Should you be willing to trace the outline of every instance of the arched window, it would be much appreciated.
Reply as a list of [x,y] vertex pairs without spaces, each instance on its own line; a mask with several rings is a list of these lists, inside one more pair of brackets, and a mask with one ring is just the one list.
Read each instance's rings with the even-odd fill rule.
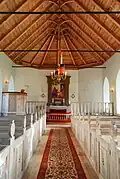
[[14,86],[14,81],[13,76],[11,76],[9,81],[8,90],[10,92],[15,91]]
[[116,102],[117,114],[120,114],[120,71],[119,71],[116,78]]
[[107,77],[106,76],[104,80],[103,93],[103,100],[105,103],[109,103],[110,101],[110,91],[109,82]]

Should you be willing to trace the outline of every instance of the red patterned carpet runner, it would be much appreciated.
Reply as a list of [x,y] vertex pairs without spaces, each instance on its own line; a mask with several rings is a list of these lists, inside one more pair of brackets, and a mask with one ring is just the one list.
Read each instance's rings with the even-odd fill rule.
[[78,157],[77,153],[68,130],[67,128],[59,128],[57,129],[51,129],[48,139],[45,149],[41,164],[40,169],[38,174],[37,179],[87,179],[86,177],[80,161]]

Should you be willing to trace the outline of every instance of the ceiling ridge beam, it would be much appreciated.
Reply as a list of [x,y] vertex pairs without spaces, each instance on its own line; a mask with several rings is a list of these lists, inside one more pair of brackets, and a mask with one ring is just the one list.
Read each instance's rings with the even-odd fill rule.
[[[40,42],[40,38],[47,30],[47,29],[41,33],[39,37],[32,42],[27,48],[28,49],[32,48],[31,47],[31,45],[33,49],[37,44],[39,39]],[[24,57],[26,53],[20,53],[16,58],[15,56],[15,60],[18,59],[24,58],[23,57]],[[35,42],[35,45],[32,44]],[[22,55],[22,57],[20,56]]]
[[[77,52],[79,56],[82,60],[84,64],[87,64],[82,55],[83,54],[81,54],[77,51]],[[73,41],[69,38],[69,40],[76,50],[77,50],[76,45],[75,45]],[[66,36],[70,37],[67,35],[66,35]]]
[[[93,44],[99,49],[104,50],[95,42],[94,42],[92,38],[85,32],[84,32],[74,20],[71,20],[71,23],[75,24],[76,27],[77,25],[77,27],[80,31],[82,33],[86,36],[88,36],[86,37],[90,40],[88,41],[92,41]],[[71,27],[67,22],[67,27],[68,25],[71,29]],[[105,51],[105,53],[109,58],[109,56]]]
[[[47,48],[48,50],[50,48],[52,44],[55,37],[55,35],[53,35],[50,39],[50,41]],[[44,62],[46,57],[47,57],[48,52],[45,52],[45,53],[40,63],[40,66],[43,65]]]
[[[120,40],[117,39],[120,37],[116,37],[115,33],[114,35],[112,31],[111,33],[111,30],[107,28],[105,24],[102,24],[104,23],[100,21],[98,17],[97,18],[94,14],[90,15],[92,14],[87,15],[90,16],[93,21],[100,27],[103,29],[105,29],[103,30],[107,32],[106,33],[110,35],[110,37],[111,35],[113,39],[120,45]],[[88,10],[84,5],[79,2],[77,1],[79,0],[75,0],[75,1],[84,11],[88,11]]]
[[[0,40],[1,42],[11,31],[12,33],[12,29],[13,31],[15,27],[16,29],[18,25],[19,26],[22,22],[28,18],[29,14],[27,15],[21,20],[19,21],[21,22],[17,22],[17,26],[15,23],[14,28],[13,26],[10,30],[9,28],[7,34],[2,35],[1,33]],[[33,6],[31,10],[33,11],[37,9],[39,5],[40,7],[42,1],[43,2],[42,0],[41,0],[39,1],[38,2],[38,3]],[[1,29],[1,25],[2,25],[1,23],[0,27]],[[25,2],[28,3],[28,1]],[[24,5],[24,4],[23,3],[23,5]],[[21,7],[22,7],[22,6],[21,5]]]
[[[88,29],[94,33],[99,39],[103,41],[104,45],[105,43],[107,47],[108,46],[110,49],[115,50],[111,47],[113,46],[107,43],[109,42],[107,42],[98,34],[92,29],[88,26],[88,25],[83,19],[79,17],[75,14],[74,15],[75,17],[79,19],[82,23],[83,24],[88,28],[86,29]],[[71,9],[74,9],[70,6],[67,6]],[[70,17],[70,15],[67,15],[67,17]]]
[[[72,60],[73,65],[76,65],[74,58],[71,51],[70,53],[69,51],[70,55],[70,56]],[[67,49],[71,49],[70,48],[68,44],[64,35],[63,36]]]
[[[44,41],[42,45],[41,44],[39,50],[43,48],[44,46],[48,41],[50,37],[49,34]],[[39,53],[39,52],[39,51],[35,53],[37,54],[35,54],[30,62],[31,66],[37,57]]]
[[[94,50],[88,43],[87,45],[87,43],[75,30],[71,29],[69,30],[71,30],[82,40],[83,44],[85,43],[85,44],[89,49]],[[95,52],[96,55],[100,57],[98,58],[101,59],[104,63],[105,61],[106,60],[97,53],[99,52]],[[95,56],[93,54],[92,56],[95,58]],[[97,58],[96,60],[98,61]],[[84,46],[85,45],[83,45],[83,46]]]

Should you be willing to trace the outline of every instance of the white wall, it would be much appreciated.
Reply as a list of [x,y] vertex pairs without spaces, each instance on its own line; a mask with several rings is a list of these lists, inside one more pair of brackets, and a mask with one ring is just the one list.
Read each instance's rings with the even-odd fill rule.
[[[16,68],[15,71],[15,87],[17,91],[20,91],[21,89],[25,89],[25,90],[28,94],[28,100],[38,100],[47,101],[47,95],[48,90],[47,81],[46,75],[50,75],[50,72],[52,71],[46,70],[40,70],[29,68]],[[78,71],[68,71],[68,75],[72,76],[71,77],[70,80],[70,90],[69,94],[70,98],[70,101],[78,101]],[[71,97],[72,94],[75,94],[75,98],[73,100]],[[44,98],[41,97],[41,94],[44,93],[46,97]]]
[[14,79],[14,70],[12,68],[13,63],[11,59],[10,61],[10,58],[4,53],[0,53],[0,70],[2,73],[2,79],[3,89],[6,88],[5,83],[4,85],[4,81],[8,80],[9,82],[11,75],[12,75]]
[[116,80],[117,74],[120,69],[120,53],[118,53],[114,54],[105,64],[106,68],[104,71],[104,78],[107,77],[109,81],[110,85],[110,89],[112,88],[115,90],[112,92],[110,92],[110,98],[111,102],[114,102],[114,109],[116,114]]
[[0,53],[0,112],[1,114],[1,109],[2,95],[2,91],[7,91],[8,89],[8,84],[5,84],[5,81],[8,81],[8,83],[12,74],[13,78],[14,80],[14,70],[12,68],[13,63],[9,58],[8,56],[3,53]]
[[79,70],[79,76],[78,80],[79,86],[78,85],[79,93],[79,101],[82,102],[99,102],[103,101],[103,89],[102,91],[103,85],[103,69],[97,68],[98,69],[94,68],[93,68],[91,69],[83,69]]

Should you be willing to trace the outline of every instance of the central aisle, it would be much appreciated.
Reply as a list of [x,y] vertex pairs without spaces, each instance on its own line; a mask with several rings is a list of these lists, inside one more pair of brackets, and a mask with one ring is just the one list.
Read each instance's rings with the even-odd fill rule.
[[86,177],[82,167],[76,151],[69,133],[69,129],[67,128],[59,128],[55,129],[51,129],[50,132],[46,146],[41,164],[37,179],[51,178],[56,179],[72,179],[72,178],[76,179],[80,178],[82,179],[86,179]]
[[43,136],[41,141],[38,147],[36,154],[34,155],[24,176],[23,179],[52,179],[98,179],[95,173],[86,157],[84,153],[77,142],[70,128],[66,126],[67,127],[55,126],[49,126],[51,127],[47,128],[46,135]]

